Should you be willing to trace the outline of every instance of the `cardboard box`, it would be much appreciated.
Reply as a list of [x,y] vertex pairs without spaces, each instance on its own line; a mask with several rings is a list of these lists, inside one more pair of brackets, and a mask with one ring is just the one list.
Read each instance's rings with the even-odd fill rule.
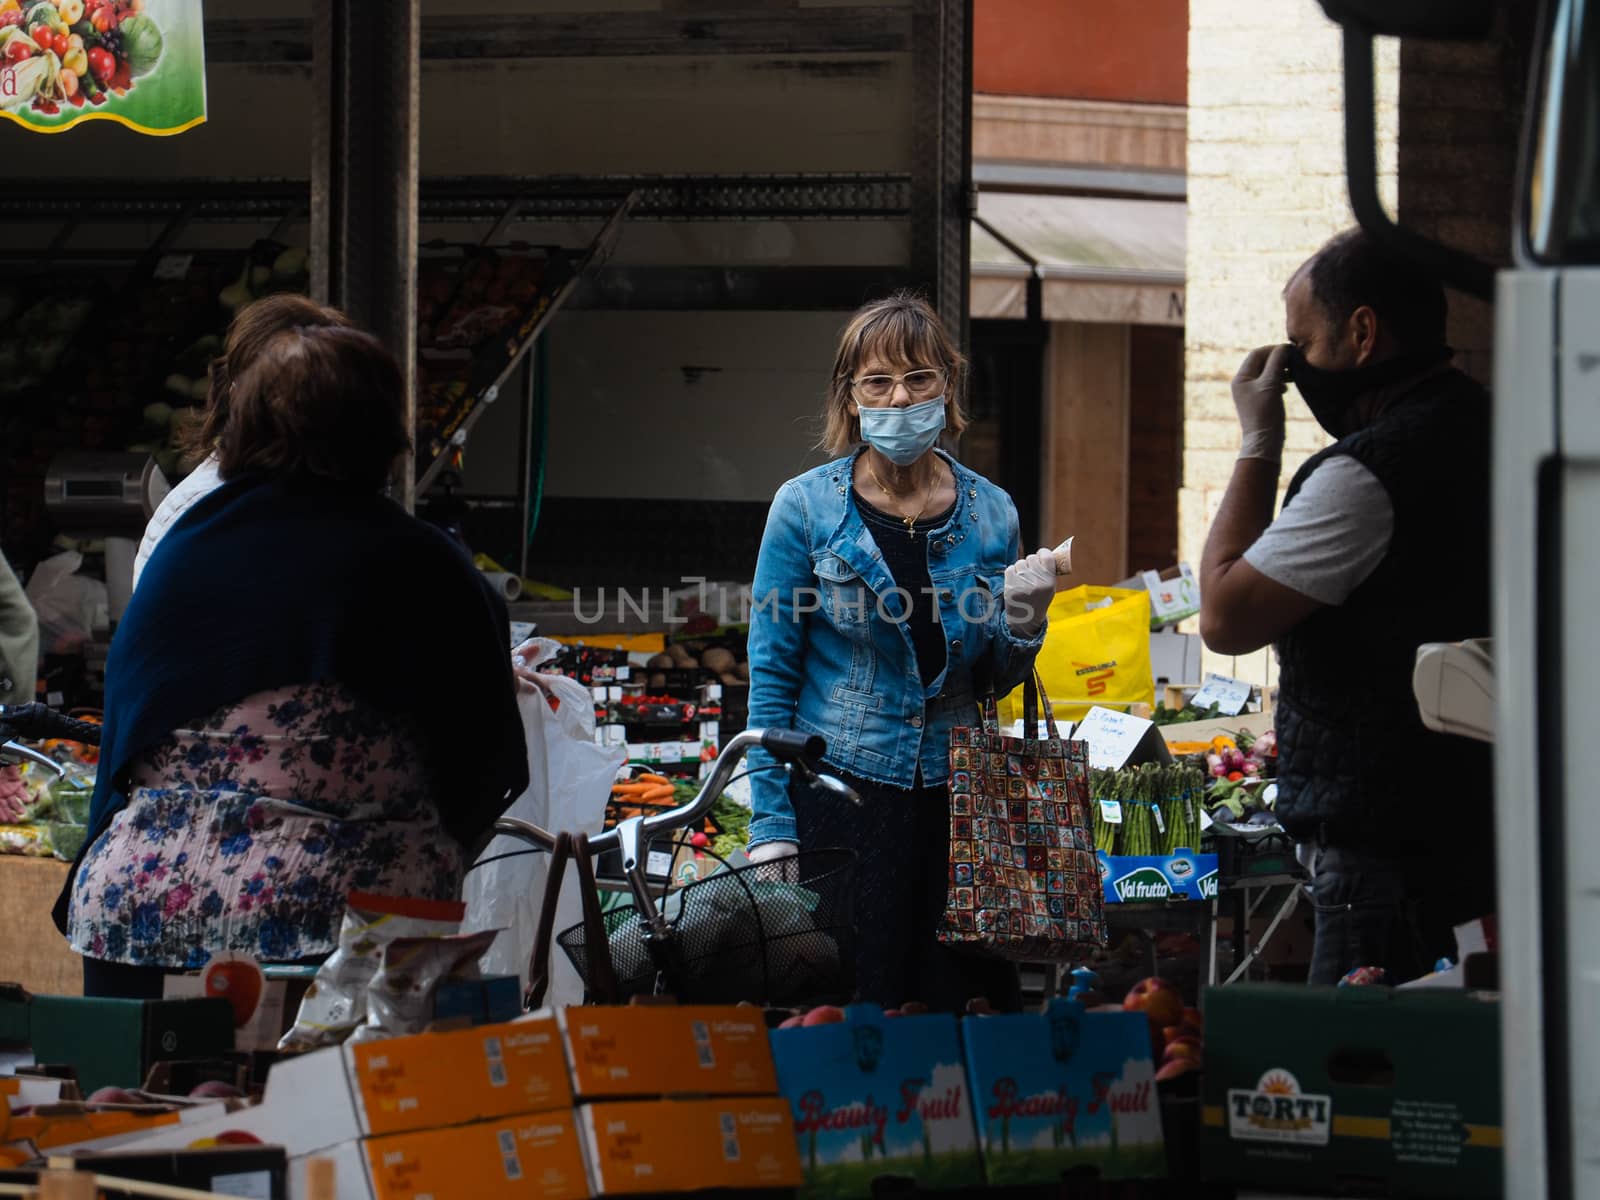
[[559,1018],[567,1046],[573,1091],[582,1099],[688,1095],[774,1095],[779,1090],[762,1010],[753,1008],[658,1005],[575,1007],[561,1010]]
[[1150,650],[1153,681],[1159,690],[1163,686],[1188,684],[1202,679],[1202,643],[1198,634],[1185,634],[1167,630],[1159,630],[1150,634]]
[[1498,1197],[1503,1189],[1499,1001],[1490,994],[1443,990],[1398,991],[1382,987],[1311,988],[1287,985],[1235,985],[1206,991],[1201,1174],[1208,1179],[1265,1188],[1310,1189],[1322,1194],[1364,1192],[1397,1198]]
[[233,1007],[224,999],[132,1000],[36,995],[29,1006],[30,1041],[36,1063],[73,1066],[80,1088],[86,1096],[103,1087],[138,1088],[152,1065],[155,1061],[206,1057],[235,1049]]
[[241,1146],[190,1151],[119,1152],[81,1156],[74,1164],[76,1169],[103,1175],[257,1200],[287,1200],[287,1160],[282,1148]]
[[845,1009],[845,1022],[773,1031],[771,1038],[782,1093],[791,1107],[795,1143],[806,1174],[806,1194],[814,1197],[869,1196],[877,1179],[913,1180],[919,1188],[981,1187],[984,1178],[956,1018],[946,1015],[886,1018],[876,1005],[856,1005]]
[[794,1189],[802,1180],[787,1101],[777,1098],[737,1097],[711,1100],[602,1102],[580,1106],[579,1117],[597,1196],[694,1192],[711,1186],[737,1194],[759,1189]]
[[565,1110],[532,1116],[515,1117],[445,1129],[398,1134],[364,1140],[362,1147],[373,1200],[478,1200],[482,1197],[538,1197],[544,1200],[582,1200],[591,1194],[575,1113]]
[[[255,1011],[243,1026],[235,1027],[235,1047],[241,1050],[274,1051],[291,1021],[286,1023],[287,982],[281,979],[265,980]],[[170,975],[164,979],[164,999],[192,999],[206,996],[203,976],[196,974]]]
[[1155,1089],[1149,1022],[1142,1012],[1087,1012],[1076,1002],[1056,999],[1043,1014],[1008,1015],[964,1020],[962,1030],[988,1185],[1059,1184],[1064,1172],[1090,1167],[1109,1180],[1165,1177],[1167,1166],[1160,1108]]
[[244,1135],[284,1147],[294,1159],[365,1137],[464,1124],[499,1117],[570,1108],[573,1098],[559,1032],[552,1016],[537,1016],[506,1024],[442,1033],[430,1033],[310,1052],[274,1065],[261,1104],[186,1130],[158,1135],[138,1143],[143,1147],[189,1146],[193,1140]]
[[1274,728],[1274,715],[1270,710],[1258,713],[1243,713],[1237,716],[1220,718],[1213,720],[1161,726],[1163,738],[1170,744],[1174,742],[1207,742],[1220,735],[1232,737],[1244,730],[1258,736]]
[[1180,852],[1170,856],[1112,856],[1100,850],[1097,854],[1105,903],[1160,903],[1209,900],[1216,898],[1218,887],[1218,859],[1217,855]]
[[81,1102],[64,1102],[39,1106],[26,1115],[12,1115],[3,1132],[6,1142],[29,1147],[41,1153],[108,1149],[135,1143],[154,1133],[201,1126],[224,1116],[228,1106],[222,1101],[212,1101],[174,1109],[161,1104],[92,1109]]

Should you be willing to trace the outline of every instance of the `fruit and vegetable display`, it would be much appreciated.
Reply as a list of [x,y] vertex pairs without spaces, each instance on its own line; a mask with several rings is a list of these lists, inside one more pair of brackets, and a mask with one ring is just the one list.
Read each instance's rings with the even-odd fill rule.
[[145,10],[144,0],[0,0],[0,69],[7,77],[7,85],[0,89],[0,108],[14,110],[26,106],[43,115],[57,115],[65,107],[103,106],[127,95],[160,61],[164,47],[163,31]]
[[1173,855],[1179,848],[1196,850],[1200,841],[1199,817],[1206,777],[1196,766],[1181,764],[1166,766],[1146,764],[1117,770],[1095,770],[1090,775],[1091,812],[1096,848],[1109,854],[1128,856]]
[[[87,835],[87,819],[95,781],[94,755],[90,749],[63,742],[46,742],[39,747],[60,763],[64,773],[60,776],[32,762],[0,767],[0,853],[57,858],[68,862],[75,858]],[[91,751],[80,758],[79,751]]]
[[1218,736],[1204,755],[1210,782],[1205,799],[1206,808],[1213,822],[1220,825],[1277,828],[1278,823],[1273,811],[1277,790],[1273,780],[1276,774],[1277,747],[1275,733],[1270,730],[1257,736],[1241,730],[1236,737]]
[[1157,976],[1138,981],[1128,992],[1122,1003],[1123,1010],[1142,1012],[1150,1022],[1153,1057],[1157,1065],[1156,1081],[1163,1082],[1200,1070],[1203,1054],[1203,1025],[1199,1010],[1185,1005],[1183,995],[1173,983]]

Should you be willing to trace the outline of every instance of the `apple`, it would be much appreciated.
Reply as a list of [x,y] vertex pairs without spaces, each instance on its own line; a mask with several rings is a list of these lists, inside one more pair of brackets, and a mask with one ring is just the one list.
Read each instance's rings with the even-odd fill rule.
[[210,1080],[199,1084],[189,1092],[188,1097],[198,1099],[207,1098],[211,1099],[224,1098],[244,1098],[244,1093],[235,1086],[220,1080]]
[[931,1011],[926,1003],[915,1001],[906,1001],[901,1004],[899,1012],[905,1016],[926,1015]]
[[1202,1059],[1202,1045],[1197,1039],[1181,1039],[1170,1044],[1166,1049],[1163,1062],[1170,1062],[1181,1059],[1198,1062]]
[[229,1130],[219,1133],[216,1137],[216,1142],[220,1145],[264,1145],[260,1138],[246,1131]]
[[1183,1016],[1184,1006],[1181,994],[1173,984],[1156,976],[1139,982],[1128,992],[1123,1002],[1123,1009],[1130,1011],[1143,1011],[1157,1029],[1178,1023]]
[[787,1029],[798,1028],[802,1026],[804,1019],[802,1015],[796,1014],[786,1019],[779,1024],[778,1029]]
[[1181,1023],[1187,1025],[1191,1025],[1197,1029],[1203,1028],[1203,1020],[1201,1012],[1198,1008],[1190,1007],[1186,1007],[1183,1011]]
[[898,1018],[904,1015],[901,1009],[895,1008],[897,1009],[886,1009],[883,1014],[885,1018]]
[[91,1094],[88,1098],[88,1104],[141,1105],[149,1102],[144,1098],[124,1089],[113,1087],[104,1087]]
[[264,976],[258,963],[247,955],[237,954],[222,954],[214,957],[203,972],[203,991],[207,998],[226,998],[233,1007],[236,1028],[243,1028],[255,1014],[264,988]]
[[1200,1069],[1198,1062],[1188,1059],[1176,1059],[1166,1063],[1155,1073],[1155,1079],[1158,1083],[1176,1079]]
[[825,1024],[840,1023],[845,1022],[845,1015],[842,1009],[836,1006],[827,1005],[814,1008],[804,1015],[801,1023],[803,1027],[811,1027]]

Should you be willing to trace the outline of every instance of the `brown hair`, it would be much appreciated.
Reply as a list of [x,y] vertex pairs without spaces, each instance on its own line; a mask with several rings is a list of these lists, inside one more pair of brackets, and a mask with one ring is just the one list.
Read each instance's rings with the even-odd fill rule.
[[233,382],[229,417],[217,445],[220,475],[226,479],[248,471],[315,477],[373,491],[385,486],[397,456],[411,445],[406,427],[403,374],[393,357],[376,337],[348,326],[299,326],[270,337],[245,373]]
[[860,364],[872,355],[921,367],[942,367],[946,373],[946,435],[959,436],[968,425],[961,403],[965,361],[936,312],[923,297],[904,291],[868,304],[855,313],[842,331],[824,407],[820,447],[835,455],[847,454],[861,439],[859,418],[852,399],[853,382]]
[[298,294],[282,293],[253,302],[238,312],[228,330],[223,355],[212,361],[207,400],[202,419],[186,427],[179,437],[179,449],[185,460],[192,463],[204,458],[216,448],[229,417],[231,383],[244,375],[275,336],[296,327],[349,327],[351,323],[343,313]]

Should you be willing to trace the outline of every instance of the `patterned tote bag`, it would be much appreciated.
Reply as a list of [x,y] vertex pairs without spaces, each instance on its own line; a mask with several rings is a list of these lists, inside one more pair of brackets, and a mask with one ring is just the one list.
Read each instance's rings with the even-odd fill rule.
[[[951,735],[949,787],[951,818],[948,903],[938,935],[943,944],[983,951],[1012,960],[1078,960],[1107,942],[1101,881],[1090,823],[1086,743],[1061,740],[1048,699],[1034,677],[1024,687],[1024,738],[1001,734],[993,696],[985,701],[981,726],[955,728]],[[1044,709],[1043,737],[1038,720],[1041,701]]]

